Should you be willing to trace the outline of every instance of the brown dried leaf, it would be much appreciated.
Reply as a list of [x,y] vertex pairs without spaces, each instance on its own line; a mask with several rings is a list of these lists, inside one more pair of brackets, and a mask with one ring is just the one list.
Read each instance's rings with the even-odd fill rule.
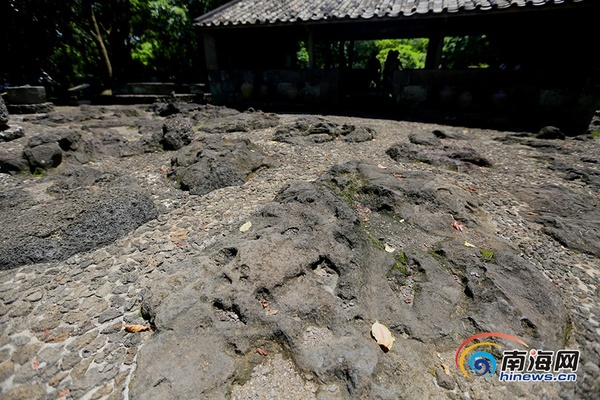
[[67,390],[62,391],[57,394],[57,398],[59,399],[60,398],[65,397],[70,394],[70,389],[65,389]]
[[135,333],[143,331],[152,331],[151,327],[145,325],[133,324],[125,324],[123,328],[129,332]]
[[261,355],[263,356],[267,356],[268,354],[269,353],[265,350],[261,348],[256,348],[256,352]]
[[278,313],[278,310],[270,309],[266,311],[266,316],[270,316],[275,315]]
[[377,343],[386,351],[389,351],[392,347],[393,343],[395,339],[392,334],[387,327],[377,321],[372,325],[371,332],[372,336],[376,339]]
[[455,229],[462,232],[464,230],[464,226],[457,221],[455,220],[454,222],[453,220],[452,227]]
[[267,308],[269,305],[268,301],[267,301],[263,299],[261,300],[260,301],[260,302],[263,308]]
[[38,358],[34,358],[32,362],[32,365],[34,370],[38,370],[40,362],[39,364],[39,361],[36,359]]

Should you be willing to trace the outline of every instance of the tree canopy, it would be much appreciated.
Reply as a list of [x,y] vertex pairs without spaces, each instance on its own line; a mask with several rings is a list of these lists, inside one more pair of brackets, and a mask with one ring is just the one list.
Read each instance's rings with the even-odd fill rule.
[[181,80],[198,79],[202,61],[192,26],[193,18],[223,4],[227,0],[101,0],[8,0],[0,5],[3,22],[0,26],[0,53],[5,61],[0,64],[0,85],[8,82],[14,85],[33,83],[40,77],[42,70],[67,87],[84,82],[95,84],[100,87],[134,78],[138,80],[142,79]]

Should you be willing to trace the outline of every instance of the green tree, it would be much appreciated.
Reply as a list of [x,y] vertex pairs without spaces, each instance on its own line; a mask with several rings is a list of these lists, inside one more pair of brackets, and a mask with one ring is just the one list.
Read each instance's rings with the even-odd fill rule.
[[200,69],[201,54],[192,25],[194,18],[224,3],[223,0],[4,0],[0,4],[0,14],[3,20],[0,27],[0,52],[7,61],[0,64],[0,85],[7,81],[14,85],[18,84],[35,83],[42,68],[57,80],[67,85],[90,81],[107,86],[124,80],[155,76],[161,79],[187,79]]
[[399,58],[403,68],[408,69],[415,69],[424,68],[427,51],[428,39],[416,38],[418,39],[387,39],[375,41],[376,49],[379,51],[377,57],[383,65],[389,51],[394,50],[399,51]]
[[481,36],[444,37],[444,44],[442,54],[442,64],[444,68],[453,69],[476,68],[486,68],[495,61],[491,49],[491,45],[489,40],[486,35],[479,35]]

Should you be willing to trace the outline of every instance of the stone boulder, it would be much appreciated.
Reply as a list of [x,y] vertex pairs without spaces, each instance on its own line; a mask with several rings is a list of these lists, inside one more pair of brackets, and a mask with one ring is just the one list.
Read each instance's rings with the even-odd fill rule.
[[[0,259],[0,270],[11,269],[22,265],[63,260],[75,254],[92,250],[108,244],[157,216],[157,211],[150,197],[138,189],[133,181],[123,178],[113,178],[108,182],[96,183],[96,179],[79,180],[93,184],[86,186],[79,186],[74,190],[50,191],[51,183],[44,178],[31,186],[27,192],[16,189],[4,191],[0,197]],[[19,222],[25,220],[30,221],[25,226]]]
[[193,120],[191,118],[175,115],[166,119],[163,125],[163,135],[160,141],[159,141],[164,150],[178,150],[191,143],[192,140],[195,133],[194,130]]
[[28,170],[29,165],[27,161],[22,154],[16,154],[13,152],[4,150],[0,150],[0,173],[13,174]]
[[57,143],[45,143],[33,147],[25,148],[23,154],[27,161],[32,172],[39,170],[47,170],[56,167],[61,164],[63,157],[63,153],[60,147]]
[[220,188],[230,186],[239,186],[243,184],[261,169],[277,167],[280,163],[274,156],[266,155],[261,148],[246,139],[235,139],[231,140],[208,136],[200,138],[177,152],[171,160],[172,167],[168,173],[169,177],[177,182],[182,190],[186,190],[195,195],[203,195]]
[[542,128],[541,128],[539,132],[535,135],[536,138],[541,139],[554,139],[565,140],[566,136],[559,128],[552,126],[547,126]]
[[[173,274],[151,283],[143,299],[142,314],[153,323],[156,332],[138,353],[137,367],[130,386],[130,399],[159,399],[186,398],[191,393],[203,398],[226,398],[234,382],[247,382],[252,366],[262,362],[256,348],[287,355],[304,374],[310,374],[319,384],[337,386],[340,398],[431,398],[440,396],[440,390],[454,390],[459,377],[430,372],[441,364],[437,352],[451,358],[462,341],[480,331],[501,332],[519,337],[533,348],[560,349],[571,324],[558,290],[502,238],[495,236],[473,196],[446,183],[433,172],[381,169],[374,165],[354,162],[335,167],[315,182],[294,182],[279,193],[272,202],[250,218],[251,227],[213,242],[202,254],[187,259]],[[370,335],[370,327],[376,320],[390,328],[397,341],[389,352],[382,351]],[[456,220],[465,226],[461,233],[451,225]],[[493,392],[493,381],[481,383]],[[321,391],[316,398],[326,398],[329,393]],[[477,246],[464,246],[465,238]]]

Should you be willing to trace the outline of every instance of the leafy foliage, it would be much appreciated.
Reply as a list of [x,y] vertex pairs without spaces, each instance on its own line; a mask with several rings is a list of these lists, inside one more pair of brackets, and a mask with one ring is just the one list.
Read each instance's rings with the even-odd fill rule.
[[399,52],[399,57],[402,67],[406,69],[415,69],[424,68],[425,64],[426,52],[428,43],[428,39],[417,39],[387,39],[374,41],[378,52],[377,57],[383,65],[389,51],[395,50]]
[[0,27],[0,36],[7,39],[0,41],[0,54],[11,62],[0,64],[0,85],[8,82],[13,85],[37,83],[42,68],[65,87],[85,82],[103,86],[124,80],[157,79],[181,80],[197,78],[198,71],[202,70],[197,40],[193,30],[193,18],[224,4],[227,0],[74,0],[70,1],[52,0],[6,0],[0,3],[0,14],[4,17]]
[[473,68],[484,68],[489,66],[493,61],[493,57],[491,53],[491,45],[489,39],[484,35],[479,36],[449,37],[444,38],[444,43],[442,59],[442,64],[444,68],[454,69]]

